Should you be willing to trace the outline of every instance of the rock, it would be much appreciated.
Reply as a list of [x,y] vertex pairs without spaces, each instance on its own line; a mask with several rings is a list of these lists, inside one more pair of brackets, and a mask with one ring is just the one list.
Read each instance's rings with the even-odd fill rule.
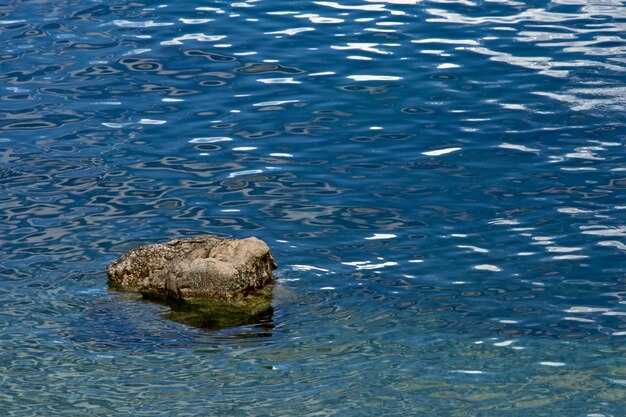
[[[175,240],[162,244],[152,244],[139,247],[128,252],[110,264],[107,269],[109,284],[112,287],[140,293],[146,297],[198,304],[217,302],[221,305],[230,305],[237,308],[258,310],[259,304],[267,304],[267,297],[258,294],[265,294],[274,282],[272,272],[276,267],[268,246],[262,241],[254,237],[243,239],[228,239],[215,236],[201,236]],[[271,290],[269,296],[271,301]]]

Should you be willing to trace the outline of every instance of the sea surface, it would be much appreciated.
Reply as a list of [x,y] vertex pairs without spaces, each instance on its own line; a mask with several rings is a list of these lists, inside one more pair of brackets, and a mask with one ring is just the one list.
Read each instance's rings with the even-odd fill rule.
[[[242,416],[624,417],[626,408],[626,2],[618,0],[500,0],[178,1],[9,0],[0,7],[0,416]],[[107,289],[106,264],[138,245],[200,234],[260,238],[268,243],[279,266],[272,315],[241,326],[198,328],[170,320],[170,308]]]

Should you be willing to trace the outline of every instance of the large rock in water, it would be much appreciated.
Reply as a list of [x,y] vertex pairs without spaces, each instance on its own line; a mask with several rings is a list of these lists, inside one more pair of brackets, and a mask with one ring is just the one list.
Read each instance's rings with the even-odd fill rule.
[[152,244],[139,247],[128,252],[110,264],[107,269],[109,283],[112,287],[135,292],[153,298],[203,304],[217,302],[223,305],[247,306],[247,299],[254,299],[257,294],[267,294],[267,290],[275,280],[271,272],[277,267],[265,242],[253,237],[244,239],[228,239],[215,236],[202,236],[175,240],[160,244]]

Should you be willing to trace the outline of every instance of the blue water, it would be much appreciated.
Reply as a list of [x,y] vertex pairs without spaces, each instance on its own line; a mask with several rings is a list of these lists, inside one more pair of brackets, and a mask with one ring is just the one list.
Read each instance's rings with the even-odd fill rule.
[[[618,0],[493,1],[449,0],[250,1],[10,1],[0,6],[0,414],[10,416],[267,416],[616,417],[626,415],[626,2]],[[238,237],[258,236],[268,243],[279,265],[273,315],[257,324],[206,330],[168,320],[168,307],[107,290],[105,266],[125,251],[141,244],[198,234]]]

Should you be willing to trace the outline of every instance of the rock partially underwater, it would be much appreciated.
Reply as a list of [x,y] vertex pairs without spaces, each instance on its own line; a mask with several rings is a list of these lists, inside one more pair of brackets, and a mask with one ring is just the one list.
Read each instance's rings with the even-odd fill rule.
[[132,250],[110,264],[107,269],[109,285],[113,288],[139,293],[148,298],[168,302],[172,307],[172,319],[196,326],[208,328],[252,323],[271,314],[272,287],[274,280],[272,273],[276,266],[268,247],[263,241],[253,237],[245,239],[229,239],[213,236],[201,236],[170,241],[166,243],[145,245]]

